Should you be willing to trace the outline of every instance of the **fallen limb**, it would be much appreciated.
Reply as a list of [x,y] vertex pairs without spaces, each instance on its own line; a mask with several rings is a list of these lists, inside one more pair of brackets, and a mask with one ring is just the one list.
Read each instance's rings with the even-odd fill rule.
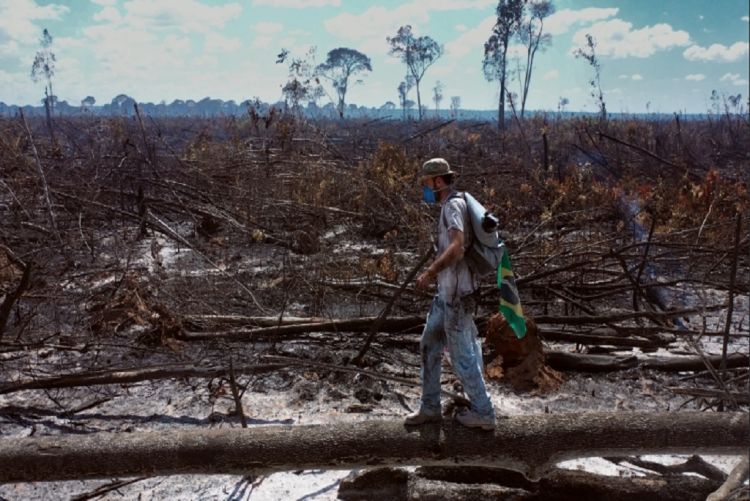
[[[314,332],[367,332],[378,317],[362,317],[351,319],[342,319],[323,322],[297,323],[285,324],[275,326],[215,332],[192,332],[188,331],[181,333],[180,338],[187,341],[221,339],[225,339],[237,341],[262,339],[266,337],[276,338]],[[425,321],[424,317],[401,317],[397,318],[383,319],[379,328],[381,332],[392,332],[421,331],[421,327]]]
[[729,392],[721,390],[716,390],[697,388],[668,387],[669,390],[676,394],[688,395],[692,396],[715,399],[722,400],[732,400],[740,404],[750,404],[750,396],[746,393],[741,393]]
[[729,498],[733,491],[741,488],[743,483],[748,477],[750,473],[750,462],[748,457],[746,454],[732,470],[724,483],[717,490],[713,492],[707,497],[706,501],[723,501]]
[[382,324],[387,319],[393,305],[421,269],[432,256],[435,251],[431,246],[430,249],[424,254],[420,260],[411,270],[403,281],[400,287],[392,296],[377,318],[370,326],[365,342],[351,362],[355,365],[361,366],[364,356],[372,343]]
[[[209,367],[203,368],[192,365],[183,365],[181,366],[163,366],[90,372],[79,374],[74,374],[16,382],[5,382],[0,384],[0,395],[24,390],[64,388],[99,385],[122,384],[151,380],[191,377],[220,377],[229,375],[230,371],[229,367]],[[246,374],[264,372],[279,369],[285,365],[276,363],[240,366],[233,367],[235,374]]]
[[635,498],[641,501],[703,501],[708,493],[718,485],[719,481],[681,475],[624,477],[599,475],[594,473],[555,468],[538,482],[531,482],[518,473],[510,470],[485,467],[421,467],[412,472],[395,468],[378,468],[351,475],[341,482],[338,493],[339,499],[347,500],[378,499],[436,500],[449,499],[455,500],[500,499],[545,501],[583,499],[601,499],[630,501]]
[[[379,317],[364,317],[328,320],[317,318],[306,319],[298,317],[283,319],[268,317],[244,317],[238,316],[196,317],[188,317],[193,328],[200,329],[200,320],[205,320],[205,323],[238,324],[242,323],[260,326],[211,332],[198,330],[182,332],[179,338],[190,341],[224,339],[239,341],[247,341],[317,332],[369,332]],[[642,318],[660,318],[665,319],[718,308],[718,306],[699,309],[689,309],[667,312],[630,312],[598,316],[558,316],[542,315],[533,317],[537,324],[578,325],[603,324]],[[636,346],[640,347],[657,346],[667,343],[669,338],[641,340],[574,333],[562,333],[558,331],[550,331],[550,340],[558,340],[574,342],[581,344],[609,344],[621,346]],[[425,320],[424,316],[382,318],[377,332],[420,332]],[[476,322],[481,325],[487,321],[489,317],[476,317]],[[541,330],[541,337],[545,339],[545,330]]]
[[635,356],[617,356],[603,355],[581,354],[556,351],[545,353],[546,361],[549,366],[558,371],[595,372],[609,372],[632,369],[638,366],[638,358]]
[[750,430],[745,413],[578,413],[516,416],[501,420],[494,433],[467,429],[453,422],[406,428],[401,420],[357,422],[299,426],[268,426],[248,428],[161,430],[157,432],[104,433],[0,439],[0,482],[23,482],[112,477],[182,474],[256,474],[305,469],[349,469],[384,465],[420,465],[435,466],[466,465],[502,467],[522,472],[530,478],[538,479],[558,462],[574,458],[662,453],[677,454],[744,454],[750,445]]
[[605,138],[611,141],[633,149],[658,161],[674,169],[676,173],[682,175],[689,174],[695,177],[689,170],[684,167],[681,167],[663,158],[648,150],[637,145],[632,144],[610,135],[603,132],[599,131],[599,138]]
[[184,326],[199,330],[204,326],[208,325],[213,327],[218,326],[244,326],[267,327],[304,324],[326,322],[330,320],[324,317],[298,317],[286,316],[279,318],[279,316],[255,316],[233,315],[186,315],[181,317]]
[[[701,371],[707,369],[707,363],[711,365],[714,369],[719,369],[722,359],[722,355],[713,355],[704,357],[696,356],[660,357],[655,357],[644,360],[641,366],[644,368],[672,372],[695,371]],[[726,368],[732,368],[747,367],[750,362],[748,356],[741,353],[735,353],[728,356],[726,360]]]
[[584,333],[556,330],[540,330],[539,336],[546,341],[557,341],[568,342],[587,345],[603,345],[646,348],[655,348],[667,346],[674,340],[674,336],[654,336],[650,339],[631,337],[600,335],[592,333]]
[[[699,356],[653,357],[620,356],[571,353],[559,351],[546,352],[547,362],[552,368],[563,371],[600,372],[608,372],[631,369],[636,367],[667,372],[679,372],[702,371],[706,368],[706,360],[717,369],[722,360],[720,355],[706,357],[705,361]],[[736,353],[727,358],[727,368],[746,367],[750,361],[746,355]]]
[[145,480],[148,477],[139,477],[134,479],[122,480],[115,480],[109,483],[99,487],[89,492],[77,495],[71,498],[71,501],[86,501],[99,498],[110,492],[114,491],[131,484]]
[[714,305],[698,308],[693,308],[660,312],[629,312],[595,316],[590,315],[570,316],[563,316],[541,315],[533,317],[538,324],[563,324],[570,325],[603,324],[644,318],[651,319],[658,319],[662,320],[679,317],[691,314],[700,314],[704,312],[720,310],[727,307],[726,303],[721,305]]
[[727,479],[727,475],[723,471],[707,462],[697,455],[693,455],[688,460],[683,463],[668,465],[652,461],[648,461],[637,457],[623,457],[605,458],[616,464],[620,464],[624,462],[629,463],[640,468],[646,469],[664,475],[673,475],[685,473],[696,473],[701,475],[708,479],[723,482]]

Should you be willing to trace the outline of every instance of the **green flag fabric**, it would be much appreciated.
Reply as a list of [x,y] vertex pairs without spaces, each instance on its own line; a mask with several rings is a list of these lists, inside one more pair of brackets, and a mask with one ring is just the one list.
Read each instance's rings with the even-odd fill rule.
[[524,338],[526,333],[526,324],[515,280],[507,250],[505,249],[499,266],[497,270],[497,284],[500,291],[500,301],[499,310],[510,326],[518,339]]

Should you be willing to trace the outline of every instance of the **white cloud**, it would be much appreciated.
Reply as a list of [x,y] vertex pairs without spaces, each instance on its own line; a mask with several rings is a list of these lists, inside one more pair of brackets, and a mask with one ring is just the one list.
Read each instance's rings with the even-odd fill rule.
[[720,78],[720,82],[729,81],[734,85],[739,86],[745,85],[749,82],[745,79],[741,79],[739,74],[735,73],[726,73]]
[[265,35],[257,35],[251,44],[251,48],[256,48],[263,49],[271,47],[273,42],[274,38],[273,36]]
[[235,3],[230,3],[218,6],[207,5],[197,0],[162,0],[155,2],[148,0],[129,0],[125,5],[127,21],[135,25],[160,29],[165,28],[176,28],[184,32],[206,33],[212,29],[221,28],[229,21],[239,16],[242,10],[241,4]]
[[281,32],[283,29],[283,24],[278,23],[274,22],[263,21],[256,23],[253,27],[254,31],[258,33],[266,35],[270,35]]
[[426,24],[429,20],[429,14],[415,3],[401,4],[393,10],[380,6],[373,6],[360,14],[342,13],[324,22],[324,26],[328,32],[345,40],[354,41],[359,41],[376,38],[385,43],[385,37],[394,35],[400,26],[404,25],[406,18],[416,31],[420,24]]
[[639,74],[633,74],[631,77],[632,80],[635,81],[639,81],[643,80],[643,76]]
[[101,69],[91,81],[82,81],[79,85],[90,93],[99,88],[102,95],[114,95],[121,92],[132,92],[133,88],[152,89],[145,79],[150,79],[164,96],[180,95],[178,92],[168,92],[168,82],[175,86],[177,81],[187,85],[196,78],[195,66],[217,66],[216,53],[227,55],[241,48],[241,40],[225,36],[219,30],[243,11],[239,3],[230,3],[219,6],[213,6],[198,0],[162,0],[155,2],[148,0],[128,0],[120,10],[108,4],[93,17],[98,23],[83,28],[78,40],[88,45],[97,67]]
[[[485,78],[481,74],[481,66],[483,58],[483,46],[489,37],[496,20],[496,16],[487,16],[477,26],[468,29],[457,37],[445,44],[445,54],[433,71],[434,75],[447,77],[457,74],[466,75],[468,71],[476,71],[479,79]],[[508,55],[509,60],[516,58],[526,58],[525,48],[521,45],[516,44],[509,46]]]
[[19,45],[15,40],[11,40],[4,43],[0,44],[0,57],[9,57],[18,56],[21,52]]
[[40,6],[33,0],[13,0],[12,2],[0,1],[0,51],[9,51],[23,45],[35,45],[41,36],[42,28],[34,22],[41,20],[59,20],[71,10],[66,6],[55,4]]
[[483,53],[483,46],[489,37],[496,20],[496,16],[488,16],[479,23],[476,27],[468,29],[455,39],[447,43],[445,47],[446,51],[446,56],[455,59],[462,59],[472,51],[477,52],[477,65],[480,61]]
[[633,30],[633,24],[619,19],[614,19],[594,24],[587,28],[579,30],[573,37],[573,52],[577,47],[586,47],[586,34],[590,34],[596,42],[596,51],[599,56],[618,58],[632,57],[647,58],[659,51],[671,49],[675,47],[688,45],[690,41],[689,34],[685,31],[680,30],[676,31],[668,24],[662,23]]
[[293,8],[297,9],[306,8],[316,8],[329,6],[338,7],[341,5],[341,0],[252,0],[252,6],[262,6],[284,8]]
[[228,52],[240,49],[242,46],[241,39],[226,37],[217,33],[210,32],[206,34],[204,47],[206,51],[223,52]]
[[481,9],[494,8],[497,4],[497,0],[413,0],[413,3],[421,5],[424,9],[444,11],[456,10]]
[[85,44],[83,40],[79,38],[65,37],[58,37],[54,39],[54,46],[62,50],[65,50],[71,48],[76,48],[85,47]]
[[703,19],[704,21],[704,17],[703,15],[699,15],[698,18],[698,19],[702,21]]
[[741,17],[741,20],[745,22],[750,22],[750,16],[745,16]]
[[454,29],[459,32],[463,32],[467,31],[468,27],[464,24],[459,24],[455,26]]
[[543,80],[555,80],[559,78],[559,70],[555,69],[551,70],[550,70],[543,75]]
[[603,20],[615,16],[619,12],[619,8],[585,8],[580,10],[564,9],[556,12],[547,18],[545,22],[545,31],[552,35],[559,35],[565,33],[576,24],[580,24]]
[[93,3],[97,5],[106,7],[107,6],[112,6],[116,5],[117,1],[118,0],[89,0]]
[[734,62],[748,55],[750,44],[747,42],[737,42],[728,47],[721,44],[714,44],[707,48],[702,47],[698,45],[693,45],[687,48],[683,53],[684,58],[690,61],[717,62]]
[[706,76],[703,74],[688,74],[685,78],[685,80],[692,81],[701,81],[705,80]]
[[275,36],[275,35],[283,31],[284,27],[282,24],[274,22],[263,21],[257,23],[253,26],[253,30],[257,33],[251,44],[251,48],[266,49],[272,46]]
[[112,6],[107,6],[93,16],[94,21],[105,22],[118,23],[122,21],[122,17],[118,9]]
[[[416,32],[430,20],[430,11],[445,11],[490,8],[496,4],[496,0],[413,0],[393,8],[388,8],[378,5],[372,6],[360,14],[342,13],[325,21],[324,26],[328,32],[346,40],[361,42],[361,46],[382,50],[386,36],[393,36],[401,25],[410,24]],[[485,40],[489,35],[490,26],[484,36]],[[439,35],[432,35],[440,42]]]
[[725,81],[729,80],[734,81],[740,78],[740,75],[735,73],[725,73],[720,79],[720,81]]

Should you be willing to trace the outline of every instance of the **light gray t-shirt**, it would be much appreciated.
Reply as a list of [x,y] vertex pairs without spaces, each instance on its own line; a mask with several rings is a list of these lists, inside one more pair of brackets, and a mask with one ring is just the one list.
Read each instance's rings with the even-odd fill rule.
[[[441,255],[449,245],[450,241],[449,229],[455,229],[464,232],[464,251],[469,248],[473,236],[465,199],[457,193],[453,191],[442,205],[438,224],[437,255]],[[469,268],[466,260],[463,259],[439,272],[437,277],[438,285],[438,294],[447,304],[452,304],[462,297],[472,293],[476,288],[474,277]]]

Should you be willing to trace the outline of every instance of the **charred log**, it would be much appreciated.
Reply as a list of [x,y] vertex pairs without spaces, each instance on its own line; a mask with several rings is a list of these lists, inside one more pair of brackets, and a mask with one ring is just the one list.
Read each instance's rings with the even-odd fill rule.
[[745,413],[587,413],[512,417],[501,420],[495,432],[484,432],[467,429],[451,422],[406,429],[401,421],[376,421],[299,426],[277,426],[237,429],[166,430],[150,433],[100,433],[87,435],[10,438],[0,440],[0,482],[20,482],[151,475],[236,473],[245,475],[304,469],[348,469],[375,466],[425,465],[430,466],[468,465],[501,467],[519,471],[537,480],[561,461],[580,457],[632,455],[654,453],[676,453],[743,454],[750,445],[750,430]]

